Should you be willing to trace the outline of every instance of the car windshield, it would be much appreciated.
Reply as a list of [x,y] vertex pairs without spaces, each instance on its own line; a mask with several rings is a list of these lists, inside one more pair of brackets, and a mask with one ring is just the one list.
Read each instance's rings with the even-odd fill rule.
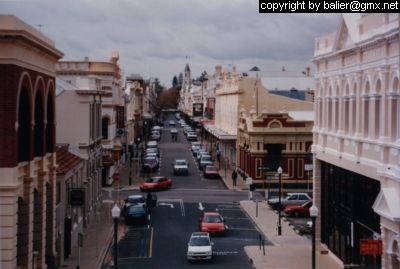
[[159,182],[159,178],[149,178],[144,182],[149,183],[155,183]]
[[127,203],[143,203],[145,202],[145,198],[141,196],[139,198],[139,196],[137,197],[128,197],[127,199]]
[[207,223],[218,223],[222,222],[222,218],[220,216],[216,215],[205,215],[203,221]]
[[191,237],[190,242],[189,241],[190,246],[209,246],[210,244],[209,238],[204,236],[200,237]]
[[206,171],[213,172],[217,172],[218,171],[216,167],[214,166],[207,166],[206,169]]
[[202,161],[211,162],[212,161],[210,156],[202,156],[201,162]]
[[175,164],[178,165],[186,165],[186,161],[182,160],[178,160],[180,161],[176,161]]
[[143,206],[130,206],[128,209],[128,213],[145,213],[145,210]]

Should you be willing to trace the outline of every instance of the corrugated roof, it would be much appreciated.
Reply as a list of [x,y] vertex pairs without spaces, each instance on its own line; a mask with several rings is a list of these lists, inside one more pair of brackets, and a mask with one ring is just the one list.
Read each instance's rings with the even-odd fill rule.
[[83,161],[83,159],[71,153],[67,150],[65,149],[66,148],[56,147],[56,161],[58,166],[56,170],[57,174],[58,175],[65,174],[79,164],[79,163]]

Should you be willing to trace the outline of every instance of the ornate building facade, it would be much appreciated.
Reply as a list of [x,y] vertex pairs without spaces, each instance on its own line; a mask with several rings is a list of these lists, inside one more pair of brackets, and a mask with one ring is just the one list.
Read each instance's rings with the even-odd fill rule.
[[55,46],[54,42],[13,15],[0,15],[0,91],[1,95],[0,104],[1,131],[0,136],[0,172],[1,176],[0,189],[0,268],[4,269],[27,268],[55,268],[55,216],[56,168],[55,140],[56,136],[55,99],[55,64],[63,55]]
[[[316,114],[313,144],[315,179],[314,200],[322,215],[318,219],[317,234],[322,243],[346,264],[360,264],[385,268],[400,268],[400,147],[399,31],[399,14],[344,14],[339,28],[336,32],[317,38],[315,45],[316,83],[315,108]],[[359,250],[364,239],[372,239],[383,245],[383,253],[377,253],[375,258],[371,255],[362,255]]]

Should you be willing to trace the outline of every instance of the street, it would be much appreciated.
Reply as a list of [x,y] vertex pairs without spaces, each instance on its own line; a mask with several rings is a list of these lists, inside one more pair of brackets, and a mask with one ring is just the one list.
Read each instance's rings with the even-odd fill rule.
[[[251,265],[243,249],[244,245],[257,245],[259,241],[259,232],[248,217],[238,205],[238,201],[247,199],[247,192],[228,190],[220,179],[204,179],[197,165],[190,149],[190,145],[181,130],[179,130],[177,142],[172,142],[168,126],[164,126],[159,146],[161,153],[161,162],[159,171],[150,175],[162,175],[172,179],[173,183],[172,188],[168,190],[155,192],[158,198],[157,207],[152,209],[149,225],[142,225],[128,226],[121,220],[119,227],[120,234],[118,257],[118,268],[186,268],[190,266],[198,266],[198,263],[190,264],[186,261],[187,244],[192,232],[199,231],[199,218],[202,211],[218,211],[226,221],[227,233],[222,236],[212,236],[213,248],[213,258],[211,262],[204,263],[207,268],[220,268],[224,266],[239,268],[251,268]],[[185,159],[189,162],[189,176],[173,175],[172,163],[176,158]],[[120,190],[118,194],[114,191],[107,194],[113,200],[117,194],[122,199],[133,194],[140,194],[139,190]],[[106,259],[103,268],[109,268],[112,259]],[[111,256],[111,248],[108,256]]]

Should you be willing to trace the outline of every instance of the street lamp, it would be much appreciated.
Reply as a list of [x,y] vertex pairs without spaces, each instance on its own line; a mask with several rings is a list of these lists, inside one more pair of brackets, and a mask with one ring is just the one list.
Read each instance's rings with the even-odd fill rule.
[[316,258],[315,251],[316,245],[315,241],[316,233],[316,227],[315,229],[316,223],[316,219],[318,215],[318,207],[313,204],[309,210],[312,221],[312,269],[315,269],[316,267]]
[[277,171],[279,176],[279,195],[278,200],[279,198],[278,207],[278,235],[280,235],[282,234],[281,219],[281,208],[282,210],[281,201],[281,182],[282,170],[281,166],[279,166]]
[[112,217],[114,220],[114,268],[117,269],[118,267],[118,232],[118,221],[120,217],[120,209],[117,204],[115,204],[111,211]]

